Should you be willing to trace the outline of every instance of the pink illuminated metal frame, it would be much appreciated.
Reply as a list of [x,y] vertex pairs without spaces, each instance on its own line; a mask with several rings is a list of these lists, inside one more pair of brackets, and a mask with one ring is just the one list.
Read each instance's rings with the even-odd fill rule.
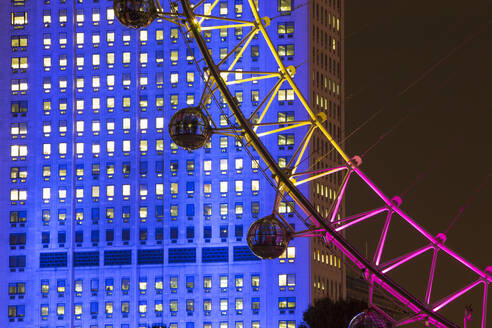
[[[260,18],[252,0],[247,1],[255,19],[253,25],[268,45],[278,65],[272,72],[280,72],[281,78],[295,90],[299,100],[311,117],[312,122],[311,132],[316,128],[321,130],[333,147],[342,158],[345,166],[319,171],[306,172],[302,174],[314,175],[322,173],[324,175],[345,171],[345,177],[331,206],[328,217],[321,216],[306,196],[297,188],[299,173],[291,173],[281,168],[260,139],[253,124],[243,114],[227,85],[227,78],[223,78],[220,74],[231,70],[221,70],[221,62],[216,63],[210,54],[202,34],[207,15],[199,15],[198,11],[205,0],[200,1],[195,5],[190,4],[189,0],[180,0],[183,13],[175,13],[184,18],[186,32],[194,37],[188,42],[196,42],[208,70],[206,83],[213,84],[215,89],[220,91],[225,101],[235,117],[238,125],[237,136],[243,138],[244,144],[253,147],[271,172],[277,185],[277,196],[290,197],[299,207],[305,216],[302,220],[308,223],[307,229],[293,234],[299,236],[323,236],[327,242],[334,245],[364,273],[364,277],[370,284],[370,301],[376,284],[407,307],[413,313],[400,321],[392,318],[373,303],[372,306],[393,321],[395,326],[403,326],[420,321],[442,328],[459,327],[439,314],[440,310],[479,285],[483,288],[481,324],[481,328],[486,328],[488,289],[492,281],[492,267],[481,270],[449,248],[444,245],[446,237],[443,233],[433,236],[400,208],[401,201],[400,197],[388,198],[359,168],[360,160],[349,159],[323,126],[323,120],[309,108],[309,103],[302,95],[293,80],[293,70],[286,68],[279,57],[265,29],[266,18]],[[441,255],[449,256],[474,274],[475,278],[471,283],[436,302],[431,302],[437,262]],[[432,251],[432,260],[427,281],[425,297],[420,299],[409,293],[389,277],[388,273],[397,269],[404,264],[428,252]],[[402,256],[382,262],[382,260],[391,222],[396,217],[401,218],[409,227],[417,232],[427,240],[427,244]],[[348,183],[354,176],[360,178],[382,202],[379,208],[345,218],[336,219],[347,189]],[[362,223],[382,213],[386,214],[385,222],[379,238],[375,253],[371,257],[360,254],[341,233],[352,226]],[[302,157],[307,141],[300,152]]]

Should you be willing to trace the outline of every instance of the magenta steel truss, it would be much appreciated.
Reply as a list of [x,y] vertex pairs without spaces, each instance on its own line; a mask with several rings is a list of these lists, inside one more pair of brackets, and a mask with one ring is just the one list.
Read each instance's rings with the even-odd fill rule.
[[[253,19],[249,21],[212,14],[219,0],[209,3],[204,0],[192,4],[187,0],[180,0],[181,7],[175,2],[170,2],[170,13],[165,13],[158,4],[159,17],[166,19],[180,26],[187,42],[194,42],[198,46],[207,68],[204,72],[197,66],[206,84],[200,105],[214,124],[205,104],[214,97],[214,92],[219,92],[238,123],[222,131],[214,129],[215,133],[236,136],[246,146],[254,148],[272,174],[277,193],[276,207],[280,202],[280,198],[291,198],[302,211],[302,221],[306,224],[307,230],[293,232],[293,236],[323,236],[327,242],[334,245],[363,272],[364,277],[370,284],[370,301],[377,285],[409,308],[411,315],[402,319],[395,319],[385,314],[396,326],[403,326],[420,321],[438,327],[459,327],[440,314],[440,310],[471,290],[482,287],[482,299],[481,328],[486,328],[488,291],[492,280],[492,267],[481,270],[449,248],[445,246],[446,236],[441,233],[434,237],[400,208],[401,201],[399,197],[388,198],[359,168],[361,161],[359,157],[349,158],[326,129],[326,115],[322,112],[314,112],[294,81],[295,67],[285,66],[266,30],[271,20],[267,17],[260,17],[254,0],[248,0]],[[262,121],[272,101],[284,83],[292,89],[310,119],[305,121],[287,123],[276,129],[260,132],[258,128],[271,127],[279,123]],[[445,255],[450,257],[476,277],[462,288],[437,301],[431,302],[438,258]],[[425,298],[420,299],[410,293],[387,275],[408,262],[429,252],[433,253],[426,286]],[[297,172],[315,130],[319,131],[329,142],[343,162],[342,166],[313,171]],[[425,238],[426,242],[422,247],[387,261],[382,261],[391,223],[398,216],[407,226]],[[341,234],[345,229],[371,219],[384,213],[386,217],[375,252],[372,256],[364,256]],[[349,180],[358,177],[382,202],[379,208],[347,217],[339,217],[339,210],[345,195]],[[297,147],[287,169],[280,167],[260,138],[265,136],[300,127],[308,128],[302,141]],[[322,215],[297,186],[333,174],[345,174],[328,211]],[[246,117],[229,89],[229,85],[254,82],[261,79],[271,79],[277,81],[252,114]],[[249,72],[234,68],[255,35],[261,35],[277,65],[268,72]],[[238,27],[251,29],[224,58],[217,62],[213,59],[202,33],[216,29],[233,29]],[[470,309],[466,308],[465,323],[470,319]],[[230,66],[225,66],[227,59],[234,59]],[[280,218],[283,214],[275,207],[274,211]],[[234,79],[228,78],[235,74],[239,76]],[[243,79],[243,74],[252,76]],[[385,312],[373,304],[378,311]]]

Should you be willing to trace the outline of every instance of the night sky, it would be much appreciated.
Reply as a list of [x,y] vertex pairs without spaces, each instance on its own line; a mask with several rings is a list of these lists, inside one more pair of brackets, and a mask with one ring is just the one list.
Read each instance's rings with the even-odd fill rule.
[[[362,154],[369,148],[361,168],[388,196],[405,194],[401,207],[434,235],[445,230],[463,205],[469,204],[449,232],[446,244],[482,269],[492,264],[492,217],[490,208],[492,203],[492,153],[491,149],[492,91],[492,0],[453,1],[427,0],[414,1],[392,0],[346,0],[345,86],[346,90],[346,133],[361,128],[345,142],[350,155]],[[437,294],[433,300],[469,283],[473,277],[460,271],[459,267],[442,260],[437,267]],[[394,277],[405,281],[404,286],[421,297],[425,294],[425,282],[431,258],[429,254],[425,260],[418,261]],[[359,185],[354,182],[348,190],[347,215],[374,208],[380,205]],[[464,303],[473,303],[475,315],[471,327],[479,327],[481,314],[480,291],[443,312],[462,325]],[[353,229],[350,236],[363,252],[367,243],[369,251],[377,242],[377,236],[366,232],[381,229],[383,221],[379,218],[380,224],[372,223],[363,228]],[[389,228],[402,246],[394,256],[423,245],[423,242],[396,223]],[[489,305],[489,326],[492,326],[492,306]],[[381,135],[387,135],[375,145]]]

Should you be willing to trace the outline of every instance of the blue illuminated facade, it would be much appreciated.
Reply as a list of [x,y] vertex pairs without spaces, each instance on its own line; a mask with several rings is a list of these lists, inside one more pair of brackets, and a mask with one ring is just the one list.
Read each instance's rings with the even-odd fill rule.
[[[192,152],[178,149],[169,138],[167,127],[170,118],[177,109],[198,104],[204,86],[194,64],[193,54],[198,48],[188,50],[176,26],[158,20],[145,30],[132,30],[122,27],[114,16],[111,0],[10,0],[0,3],[1,14],[8,24],[0,34],[2,74],[0,132],[2,141],[0,206],[4,223],[1,232],[0,299],[2,327],[179,328],[296,328],[302,321],[302,314],[312,300],[323,295],[339,298],[345,295],[345,278],[340,256],[325,249],[320,241],[307,239],[295,240],[281,259],[261,262],[247,247],[245,236],[251,221],[271,214],[274,192],[248,153],[233,138],[215,135],[204,149]],[[260,14],[276,17],[269,29],[287,65],[305,65],[296,73],[299,86],[317,108],[328,113],[331,133],[340,141],[343,134],[343,74],[340,19],[343,8],[339,1],[319,1],[292,11],[297,5],[288,0],[260,2]],[[286,86],[281,91],[269,114],[271,120],[306,120],[306,114],[293,102]],[[245,113],[251,113],[271,86],[266,82],[231,88]],[[213,31],[206,39],[216,59],[229,50],[248,32],[232,29],[227,32]],[[287,162],[293,151],[291,140],[302,140],[303,130],[265,138],[265,142],[277,150],[274,154],[281,164]],[[258,39],[254,39],[255,51],[245,53],[239,66],[244,70],[271,70],[272,65],[263,53],[270,50]],[[335,189],[335,181],[326,181],[325,186],[306,185],[304,191],[310,194],[321,212],[328,207],[328,187]],[[247,20],[247,3],[240,0],[220,2],[220,9]],[[306,169],[323,150],[311,144]],[[283,203],[284,214],[294,223],[299,224]],[[224,122],[217,110],[211,114],[216,122]]]

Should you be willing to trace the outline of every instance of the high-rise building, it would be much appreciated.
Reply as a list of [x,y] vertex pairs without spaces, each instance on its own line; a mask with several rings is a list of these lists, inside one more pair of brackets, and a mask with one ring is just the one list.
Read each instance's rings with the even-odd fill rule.
[[[252,221],[270,214],[275,193],[258,170],[257,158],[251,158],[242,145],[230,137],[214,134],[206,148],[192,152],[179,149],[170,139],[166,127],[175,110],[198,104],[204,85],[193,62],[199,51],[192,43],[189,49],[177,26],[159,19],[146,29],[136,30],[123,27],[115,17],[112,0],[4,0],[0,7],[7,26],[0,33],[2,74],[0,130],[2,143],[0,208],[4,222],[1,231],[0,299],[2,327],[66,328],[70,327],[111,328],[155,327],[178,328],[295,328],[302,320],[302,314],[312,300],[327,295],[335,299],[345,296],[344,270],[340,255],[324,247],[322,240],[295,239],[281,258],[263,262],[251,253],[244,239]],[[326,126],[337,141],[343,140],[343,0],[314,0],[297,4],[291,0],[259,1],[260,14],[273,18],[268,30],[284,63],[297,66],[296,81],[315,111],[326,112]],[[308,117],[295,102],[292,89],[282,86],[268,115],[279,123]],[[248,32],[246,27],[210,31],[205,37],[215,59],[222,58]],[[318,210],[325,215],[340,183],[330,176],[302,186]],[[280,165],[285,165],[305,130],[298,129],[266,139]],[[231,87],[244,112],[250,114],[269,88],[267,80],[248,85]],[[270,70],[274,60],[261,55],[270,50],[257,38],[238,64],[243,69]],[[328,145],[321,137],[308,146],[309,160],[303,166],[319,168],[335,163],[334,154],[324,158]],[[228,15],[251,20],[247,0],[218,1],[218,15]],[[297,224],[288,203],[281,202],[279,212],[290,221]],[[211,114],[219,125],[227,125],[225,117],[211,106]]]

